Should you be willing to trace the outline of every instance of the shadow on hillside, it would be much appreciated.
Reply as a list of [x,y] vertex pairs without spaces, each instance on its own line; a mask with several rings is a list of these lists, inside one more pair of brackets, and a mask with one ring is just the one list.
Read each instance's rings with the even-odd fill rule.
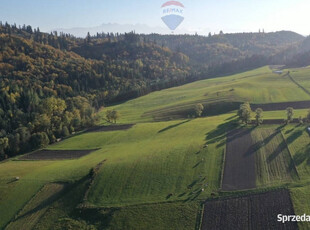
[[287,146],[284,140],[283,140],[272,153],[268,156],[267,160],[267,164],[268,163],[272,162],[275,158],[278,158],[276,157],[287,148]]
[[224,120],[227,121],[233,120],[233,119],[238,117],[238,115],[234,115],[226,119]]
[[266,138],[264,140],[260,140],[253,144],[253,150],[256,151],[260,150],[261,148],[265,146],[270,142],[271,142],[273,138],[274,138],[280,133],[278,129],[276,129],[275,132],[274,132]]
[[294,132],[294,128],[291,129],[286,131],[285,134],[288,134],[292,132],[293,130]]
[[307,165],[310,165],[310,144],[309,144],[301,150],[297,151],[299,152],[295,154],[293,158],[294,161],[296,166],[298,166],[304,162],[306,161]]
[[5,184],[10,184],[18,181],[19,180],[15,178],[10,180]]
[[190,121],[191,120],[185,120],[187,121],[183,121],[179,123],[172,125],[169,126],[163,129],[158,131],[158,133],[160,133],[164,132],[173,128],[175,128]]
[[234,120],[218,125],[217,128],[207,133],[206,134],[206,139],[205,137],[206,143],[206,145],[213,144],[219,142],[218,146],[217,147],[224,145],[225,143],[226,134],[236,128],[239,125],[234,121],[236,120]]
[[277,130],[275,131],[281,131],[286,125],[287,124],[283,124],[281,125],[275,129]]
[[46,208],[53,203],[59,199],[64,193],[67,189],[66,186],[60,191],[55,193],[51,196],[44,200],[38,205],[34,208],[21,215],[20,215],[13,221],[18,221],[18,220],[31,215],[45,208]]
[[288,145],[292,143],[297,139],[303,134],[303,131],[302,130],[298,130],[296,131],[289,136],[286,140],[287,140],[287,143]]
[[201,160],[197,162],[192,168],[196,168],[204,161]]

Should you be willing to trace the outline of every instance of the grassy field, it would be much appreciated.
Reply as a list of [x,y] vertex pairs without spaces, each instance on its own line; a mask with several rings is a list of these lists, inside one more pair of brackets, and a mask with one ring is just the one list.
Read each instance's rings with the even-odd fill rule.
[[310,150],[310,139],[309,135],[306,131],[306,127],[304,126],[297,126],[289,125],[283,132],[283,133],[286,139],[288,146],[293,158],[295,164],[299,175],[301,179],[305,180],[309,180],[310,178],[310,154],[309,156]]
[[[98,206],[122,206],[126,204],[139,204],[180,200],[189,202],[198,198],[204,198],[210,196],[211,192],[217,192],[219,186],[222,160],[224,147],[226,126],[218,126],[228,120],[229,114],[224,116],[190,120],[139,124],[128,130],[124,131],[93,133],[78,135],[55,145],[51,145],[49,149],[78,149],[99,148],[101,149],[77,160],[49,161],[11,161],[1,164],[0,170],[1,186],[8,188],[4,193],[6,199],[1,200],[0,212],[5,213],[1,217],[1,226],[5,225],[31,198],[44,184],[57,181],[70,182],[78,180],[87,175],[90,169],[103,160],[107,160],[95,181],[89,195],[89,201]],[[17,176],[21,177],[19,181],[6,184]],[[209,147],[204,149],[206,139],[210,142]],[[202,187],[206,190],[201,191]]]
[[[310,185],[305,185],[307,186],[293,188],[289,191],[291,191],[291,198],[293,202],[294,208],[296,215],[305,215],[303,214],[309,215],[310,211],[310,205],[309,201],[310,193]],[[310,228],[310,223],[308,222],[299,222],[298,224],[300,230],[306,230]]]
[[[69,184],[64,195],[52,204],[48,210],[35,225],[33,229],[104,229],[135,229],[139,226],[145,229],[194,229],[196,225],[201,201],[219,194],[223,161],[226,145],[226,132],[235,128],[230,122],[236,118],[234,111],[220,115],[194,119],[176,119],[170,114],[188,111],[197,103],[211,104],[220,102],[219,107],[209,108],[216,113],[230,102],[248,101],[258,103],[310,100],[309,96],[288,78],[272,73],[268,66],[259,69],[222,78],[205,80],[153,93],[109,108],[118,110],[122,117],[119,123],[138,123],[129,129],[121,131],[82,133],[47,148],[55,150],[78,150],[99,149],[79,159],[47,161],[22,161],[11,159],[0,164],[0,229],[2,229],[20,213],[33,208],[39,201],[34,202],[35,198],[42,196],[40,191],[47,184],[60,182]],[[278,151],[280,154],[273,154],[285,139],[278,133],[266,143],[267,137],[273,134],[270,128],[253,135],[257,140],[266,144],[260,150],[265,163],[261,165],[261,184],[268,185],[276,182],[280,185],[284,183],[296,183],[294,174],[285,172],[288,166],[288,150]],[[310,182],[309,151],[309,136],[305,131],[305,126],[289,125],[282,130],[302,183]],[[103,160],[107,160],[96,176],[90,189],[86,203],[90,209],[77,210],[76,207],[82,202],[85,192],[89,185],[87,176],[90,170]],[[263,112],[264,119],[282,119],[286,117],[285,111]],[[303,210],[302,202],[297,195],[293,199],[296,209]],[[295,117],[307,115],[307,110],[295,110]],[[300,187],[300,191],[292,189],[292,193],[305,192],[305,200],[309,194]],[[156,117],[167,121],[153,122]],[[14,181],[14,177],[20,177],[19,181]],[[104,117],[104,109],[100,114]],[[269,173],[263,175],[264,170]]]
[[[113,218],[110,223],[110,229],[116,229],[114,230],[123,229],[177,229],[195,229],[197,222],[197,218],[199,207],[199,203],[176,203],[158,204],[129,207],[122,208],[118,210],[114,213]],[[139,220],[137,220],[136,216],[139,216]]]
[[310,68],[308,67],[309,68],[304,68],[292,70],[290,73],[291,75],[295,80],[297,82],[307,90],[310,91],[310,84],[309,80],[310,72]]
[[185,203],[181,202],[166,203],[162,203],[147,205],[138,205],[115,208],[93,209],[76,209],[81,200],[88,185],[88,178],[84,178],[69,187],[63,197],[52,204],[47,215],[44,215],[35,226],[33,230],[50,229],[60,230],[65,229],[149,229],[195,229],[196,225],[199,223],[198,219],[200,207],[200,202],[189,202]]
[[[208,104],[216,102],[232,102],[248,101],[252,103],[265,103],[276,102],[297,101],[310,100],[310,96],[297,86],[288,78],[281,75],[275,74],[267,67],[263,67],[258,69],[222,78],[210,79],[200,81],[178,87],[155,92],[145,96],[109,108],[116,109],[122,114],[121,123],[134,123],[139,122],[152,121],[154,115],[167,119],[173,116],[168,112],[176,112],[181,113],[198,103]],[[104,111],[100,114],[104,117]]]
[[27,204],[18,215],[13,222],[12,222],[5,228],[8,230],[14,230],[19,229],[28,230],[32,229],[35,225],[48,209],[50,204],[58,198],[65,187],[65,184],[51,183],[53,184],[48,184],[43,187]]
[[[89,195],[89,202],[95,205],[102,206],[120,206],[126,204],[149,203],[176,200],[190,200],[199,196],[206,197],[212,192],[216,191],[219,186],[220,175],[224,146],[217,143],[210,144],[205,150],[203,147],[206,141],[206,137],[216,131],[221,132],[225,132],[225,130],[218,130],[218,124],[228,118],[227,115],[219,117],[205,118],[193,120],[138,124],[131,129],[126,131],[111,132],[103,133],[90,133],[72,138],[67,141],[57,145],[52,146],[52,148],[70,149],[74,146],[100,147],[106,160],[107,160],[97,176],[91,189]],[[201,193],[201,188],[205,188],[205,192]],[[207,182],[208,187],[204,187]],[[224,142],[225,137],[222,136]]]
[[254,140],[256,152],[256,164],[257,186],[274,185],[278,183],[282,183],[296,179],[298,179],[298,175],[295,168],[293,161],[291,157],[285,141],[280,131],[270,128],[257,128],[252,131],[252,139]]
[[[263,112],[263,119],[283,119],[283,120],[287,119],[287,114],[286,110],[281,110],[279,111],[269,111]],[[297,109],[299,110],[294,110],[294,118],[299,118],[301,116],[303,118],[305,118],[307,116],[309,109]],[[255,119],[255,114],[253,111],[252,116],[252,118]]]

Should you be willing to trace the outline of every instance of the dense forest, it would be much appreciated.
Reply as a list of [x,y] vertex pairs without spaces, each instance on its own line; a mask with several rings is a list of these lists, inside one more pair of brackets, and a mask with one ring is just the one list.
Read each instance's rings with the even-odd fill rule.
[[173,50],[178,50],[188,56],[192,62],[199,64],[216,65],[219,63],[234,61],[237,59],[243,58],[254,55],[263,55],[267,57],[272,56],[285,49],[299,43],[299,42],[303,41],[304,37],[294,32],[284,31],[269,33],[262,32],[256,33],[244,33],[224,34],[222,31],[220,34],[214,35],[209,34],[207,37],[195,35],[178,35],[174,36],[153,34],[149,35],[144,35],[145,38],[155,41],[160,44],[163,44]]
[[0,27],[0,145],[0,153],[1,159],[44,146],[70,134],[76,131],[93,125],[96,119],[95,111],[106,103],[132,98],[145,94],[150,90],[156,90],[157,86],[161,88],[174,85],[173,81],[180,81],[190,76],[190,69],[187,64],[188,60],[187,56],[152,44],[137,41],[130,38],[135,34],[129,34],[122,40],[112,44],[111,47],[116,46],[115,50],[119,50],[119,56],[107,58],[103,60],[86,59],[66,48],[70,47],[91,50],[94,45],[87,38],[78,46],[80,39],[74,39],[67,35],[47,34],[41,33],[37,28],[34,32],[30,26],[19,28],[5,24]]
[[75,132],[94,125],[96,121],[96,111],[103,106],[111,103],[115,103],[141,96],[153,91],[175,86],[201,79],[220,76],[279,62],[283,63],[285,53],[289,53],[291,58],[301,54],[301,49],[305,53],[310,50],[310,46],[302,36],[291,32],[234,34],[222,34],[205,37],[196,35],[140,35],[133,32],[124,34],[98,33],[94,36],[88,35],[84,38],[76,38],[68,34],[54,32],[50,33],[42,33],[39,28],[34,29],[30,26],[19,26],[0,23],[0,160],[32,150],[43,147]]

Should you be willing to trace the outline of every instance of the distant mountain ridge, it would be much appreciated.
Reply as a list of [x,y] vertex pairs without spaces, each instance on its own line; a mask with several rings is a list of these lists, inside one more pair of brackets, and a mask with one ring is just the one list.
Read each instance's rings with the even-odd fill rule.
[[[110,33],[127,33],[133,31],[137,33],[142,34],[140,33],[147,34],[155,33],[162,34],[171,34],[171,31],[167,28],[163,26],[154,26],[154,27],[143,24],[128,24],[108,23],[104,23],[100,25],[93,27],[86,27],[64,28],[57,28],[52,31],[55,31],[62,32],[74,35],[74,36],[82,38],[85,38],[88,32],[92,35],[96,35],[98,33],[103,33],[101,32]],[[182,33],[193,34],[196,32],[183,29],[179,29],[177,33]]]

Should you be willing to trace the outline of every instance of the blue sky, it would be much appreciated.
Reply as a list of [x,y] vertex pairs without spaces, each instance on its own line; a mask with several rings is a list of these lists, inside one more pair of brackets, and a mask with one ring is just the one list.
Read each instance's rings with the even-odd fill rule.
[[[93,27],[106,23],[133,24],[144,24],[154,27],[165,27],[160,18],[160,6],[166,1],[158,0],[49,0],[0,0],[0,20],[4,22],[23,24],[29,24],[35,27],[39,26],[42,31],[50,31],[56,28]],[[310,34],[310,26],[308,25],[310,21],[310,0],[220,0],[216,1],[212,0],[180,0],[185,6],[185,20],[179,28],[180,30],[185,29],[189,31],[196,31],[199,33],[214,32],[218,33],[221,29],[225,32],[240,32],[257,31],[262,28],[266,31],[291,30],[306,35]]]

